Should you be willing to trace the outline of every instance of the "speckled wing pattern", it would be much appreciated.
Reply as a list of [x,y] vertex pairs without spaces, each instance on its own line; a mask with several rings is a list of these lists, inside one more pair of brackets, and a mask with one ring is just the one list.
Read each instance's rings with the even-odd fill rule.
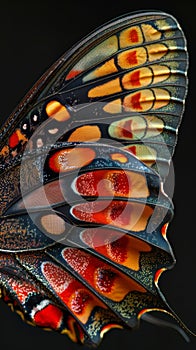
[[168,173],[170,161],[176,144],[177,132],[183,112],[187,86],[187,55],[185,39],[181,29],[173,17],[162,12],[152,11],[130,14],[110,22],[88,36],[59,59],[45,74],[25,97],[1,129],[0,154],[0,194],[1,198],[0,211],[1,228],[0,237],[0,289],[2,299],[15,310],[29,323],[68,335],[73,341],[92,346],[99,344],[105,332],[113,328],[136,328],[142,316],[147,312],[155,310],[170,314],[184,330],[186,328],[171,309],[158,287],[158,279],[163,271],[173,266],[175,260],[166,236],[167,227],[173,216],[173,204],[163,190],[163,184]]

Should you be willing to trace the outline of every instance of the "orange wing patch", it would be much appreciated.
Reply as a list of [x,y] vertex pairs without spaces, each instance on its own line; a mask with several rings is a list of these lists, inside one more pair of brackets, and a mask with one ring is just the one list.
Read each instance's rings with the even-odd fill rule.
[[104,111],[108,113],[113,114],[120,113],[122,110],[122,103],[120,98],[118,99],[116,99],[106,104],[103,108]]
[[0,156],[1,156],[5,157],[9,155],[9,148],[7,145],[3,147],[0,152]]
[[157,88],[153,89],[153,90],[155,94],[155,98],[154,109],[158,109],[163,107],[167,105],[168,105],[169,101],[170,103],[171,98],[170,94],[168,90],[159,88]]
[[153,66],[145,67],[141,68],[125,74],[122,79],[122,83],[124,88],[128,90],[128,89],[132,89],[143,86],[147,86],[153,83],[156,83],[161,82],[167,79],[170,75],[170,69],[165,65],[151,65]]
[[84,324],[86,323],[94,307],[98,306],[105,307],[103,303],[97,298],[86,288],[84,286],[68,273],[53,263],[49,262],[42,263],[42,270],[43,274],[46,279],[50,284],[53,289],[63,302],[66,304],[73,314],[75,314],[80,321]]
[[138,272],[140,268],[139,262],[141,252],[150,252],[151,248],[149,244],[143,241],[131,236],[126,235],[117,231],[106,229],[108,228],[94,228],[92,229],[84,230],[80,235],[81,240],[89,247],[93,249],[102,255],[116,263],[127,267]]
[[120,79],[118,78],[111,80],[108,82],[101,85],[95,87],[89,90],[88,95],[89,98],[92,98],[101,97],[117,93],[122,91],[122,89],[120,85]]
[[118,63],[121,68],[126,69],[127,69],[144,64],[147,60],[147,53],[145,48],[144,47],[140,47],[136,49],[132,49],[121,52],[118,56]]
[[98,126],[93,126],[87,125],[78,128],[74,131],[73,132],[68,139],[69,142],[85,142],[89,141],[94,142],[98,141],[101,137],[101,132]]
[[132,116],[134,117],[123,118],[119,120],[114,122],[109,126],[108,131],[111,137],[119,139],[130,140],[135,140],[155,136],[159,134],[163,131],[164,125],[162,119],[155,116]]
[[128,159],[124,154],[120,153],[112,153],[111,155],[111,159],[115,161],[119,161],[121,163],[127,163]]
[[73,67],[71,71],[67,74],[66,79],[67,80],[78,74],[77,72],[81,73],[93,66],[95,61],[96,61],[97,64],[108,58],[118,50],[118,40],[115,34],[99,44],[85,55],[84,55],[78,63]]
[[121,32],[120,35],[119,42],[120,40],[120,47],[123,48],[138,44],[142,44],[143,42],[143,38],[141,30],[139,26],[133,26]]
[[66,107],[61,104],[60,102],[56,101],[50,101],[46,106],[46,112],[48,116],[60,122],[62,122],[68,120],[70,117],[70,115]]
[[152,108],[154,103],[155,97],[152,90],[148,89],[144,90],[142,90],[138,92],[134,93],[132,93],[126,96],[123,101],[123,104],[125,111],[130,111],[134,112],[134,111],[138,112],[142,112],[150,110]]
[[70,148],[62,150],[56,152],[50,157],[49,162],[49,168],[55,172],[65,172],[74,170],[86,165],[90,163],[95,157],[95,152],[93,149],[89,148],[75,147],[77,148]]
[[121,170],[97,170],[99,171],[88,172],[77,177],[77,179],[73,182],[72,187],[75,192],[83,196],[99,196],[97,197],[106,196],[115,196],[129,198],[146,198],[149,196],[149,192],[148,187],[146,182],[146,178],[144,175],[129,171]]
[[[17,130],[13,132],[13,133],[9,138],[9,145],[11,148],[15,148],[20,142],[23,144],[28,141],[28,140],[25,135],[21,133],[20,129],[15,129]],[[4,148],[4,152],[6,152],[6,145]]]
[[142,112],[147,111],[153,108],[158,109],[167,105],[169,105],[168,104],[170,100],[170,96],[169,92],[165,89],[159,88],[155,88],[153,89],[145,89],[128,95],[124,98],[123,103],[125,111],[131,111]]
[[152,72],[150,68],[140,68],[142,69],[135,70],[132,72],[125,74],[122,79],[122,83],[124,88],[127,89],[127,90],[136,88],[142,86],[146,86],[153,82],[152,81],[153,77]]
[[150,206],[140,203],[135,203],[133,204],[125,201],[121,201],[113,200],[111,201],[105,200],[102,201],[90,202],[74,205],[71,210],[71,214],[78,220],[85,222],[92,223],[96,223],[106,225],[110,225],[130,231],[138,232],[146,229],[147,224],[149,219],[152,214],[153,210]]
[[114,59],[110,59],[112,60],[107,61],[102,65],[94,70],[92,72],[88,74],[83,78],[83,82],[86,82],[93,79],[97,78],[114,73],[118,71],[118,70],[114,62]]
[[143,145],[137,145],[139,144],[131,145],[133,144],[129,145],[122,148],[136,156],[143,162],[148,166],[150,167],[154,164],[156,163],[157,154],[156,150],[151,147]]
[[126,295],[130,292],[134,290],[141,292],[146,292],[146,290],[136,282],[129,277],[125,276],[114,268],[107,264],[102,261],[100,266],[100,260],[97,258],[83,251],[73,248],[65,248],[62,253],[63,257],[69,265],[73,267],[73,269],[81,275],[84,280],[85,280],[99,293],[112,300],[116,302],[123,300]]

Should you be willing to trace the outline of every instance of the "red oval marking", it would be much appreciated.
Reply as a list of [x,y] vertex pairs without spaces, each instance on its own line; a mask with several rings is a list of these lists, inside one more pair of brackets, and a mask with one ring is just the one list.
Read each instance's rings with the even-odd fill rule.
[[131,95],[130,103],[131,107],[136,110],[142,110],[142,107],[140,103],[141,93],[139,92],[137,93],[132,96]]
[[62,253],[63,257],[74,270],[78,273],[95,288],[98,288],[102,293],[107,293],[111,292],[113,286],[117,275],[112,268],[108,267],[108,265],[101,261],[97,258],[86,253],[80,250],[76,250],[75,248],[65,248]]
[[125,121],[122,129],[120,129],[121,133],[122,133],[122,137],[123,137],[133,138],[133,133],[131,131],[132,120],[129,120]]
[[89,291],[78,281],[70,274],[62,269],[51,262],[46,262],[42,264],[42,272],[44,276],[61,299],[68,307],[78,317],[82,323],[86,323],[91,313],[95,306],[99,306],[103,307],[102,302],[97,298]]
[[[74,248],[66,248],[62,251],[62,255],[65,260],[73,269],[75,271],[81,275],[84,280],[100,293],[111,299],[115,301],[119,301],[123,299],[125,295],[132,290],[137,290],[143,292],[145,292],[144,288],[134,281],[103,261],[81,250]],[[89,300],[89,295],[85,292],[83,295],[83,288],[82,291],[82,298],[80,293],[76,293],[73,297],[72,309],[79,314],[85,307],[85,303]]]
[[19,137],[16,130],[10,137],[9,140],[9,146],[12,148],[16,147],[18,145],[19,141]]
[[82,232],[81,234],[81,238],[84,243],[88,246],[94,249],[104,256],[108,257],[118,263],[122,263],[126,260],[127,256],[127,248],[128,238],[122,233],[113,230],[98,228],[91,228],[93,229],[88,229]]
[[114,230],[98,228],[84,230],[80,235],[81,240],[89,247],[98,252],[102,255],[117,263],[138,271],[140,268],[139,261],[140,263],[140,252],[150,252],[151,248],[149,244],[134,237],[129,236]]
[[131,42],[136,43],[139,41],[138,33],[136,29],[131,29],[129,35],[129,39],[130,37]]
[[131,147],[127,147],[126,150],[127,151],[133,154],[134,155],[136,155],[137,151],[136,153],[136,146],[129,146]]
[[75,184],[76,190],[81,194],[87,196],[105,196],[110,195],[119,196],[123,196],[127,197],[131,189],[131,184],[129,176],[125,171],[112,171],[98,170],[100,171],[89,172],[78,177]]
[[128,53],[127,52],[127,56],[126,58],[127,62],[131,65],[136,65],[138,63],[137,56],[137,51],[135,50],[136,51],[132,51]]
[[68,74],[65,79],[68,80],[73,78],[82,72],[82,70],[71,70]]
[[113,224],[122,226],[124,225],[128,225],[131,219],[131,206],[127,202],[119,201],[112,201],[110,202],[106,200],[105,201],[89,202],[90,203],[80,204],[76,205],[72,210],[73,215],[78,219],[82,221],[102,223],[103,224]]
[[124,236],[120,238],[117,240],[111,241],[111,242],[108,248],[109,248],[110,255],[112,256],[113,260],[119,263],[123,263],[127,258],[127,252],[128,240],[126,236],[124,234]]
[[130,82],[134,88],[135,87],[142,85],[140,83],[140,71],[138,70],[134,72],[130,75]]

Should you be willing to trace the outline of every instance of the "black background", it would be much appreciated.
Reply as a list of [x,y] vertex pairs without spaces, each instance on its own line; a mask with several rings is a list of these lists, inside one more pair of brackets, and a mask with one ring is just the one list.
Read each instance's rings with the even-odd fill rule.
[[[189,78],[189,92],[186,102],[186,108],[183,121],[179,133],[179,139],[174,158],[175,178],[175,190],[173,199],[175,206],[175,216],[170,226],[168,237],[172,245],[177,261],[175,268],[163,274],[160,281],[161,288],[170,304],[177,313],[192,330],[196,331],[195,322],[196,303],[195,262],[195,202],[195,139],[195,70],[194,63],[196,59],[194,47],[196,34],[196,16],[193,7],[194,2],[184,1],[142,1],[124,0],[116,1],[83,1],[70,0],[66,1],[45,1],[35,2],[12,1],[0,2],[0,120],[5,120],[21,99],[45,70],[61,55],[80,39],[91,31],[105,22],[122,14],[144,9],[158,9],[169,13],[175,16],[181,25],[187,38],[190,57]],[[81,347],[73,343],[67,337],[26,325],[19,317],[13,313],[0,300],[0,343],[1,349],[30,350],[42,348],[50,350],[54,349],[77,350]],[[98,350],[119,349],[159,349],[194,350],[196,343],[194,338],[188,345],[175,331],[142,323],[139,331],[134,332],[122,331],[111,331],[105,338]]]

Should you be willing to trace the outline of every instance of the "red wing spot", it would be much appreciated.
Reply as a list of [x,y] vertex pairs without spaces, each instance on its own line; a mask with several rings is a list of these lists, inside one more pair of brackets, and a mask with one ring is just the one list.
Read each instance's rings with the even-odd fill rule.
[[62,321],[63,316],[63,312],[57,307],[53,305],[49,304],[41,310],[36,313],[34,317],[34,320],[36,324],[42,327],[48,327],[57,330],[59,327]]
[[9,141],[9,145],[12,149],[13,148],[17,146],[19,142],[19,138],[17,132],[15,132],[10,136]]
[[136,86],[136,87],[141,85],[140,82],[140,72],[138,69],[137,71],[131,74],[130,78],[130,82],[132,86]]
[[92,299],[92,298],[86,291],[82,290],[76,290],[74,294],[72,295],[71,304],[71,308],[74,313],[78,314],[82,314],[84,310],[86,305],[88,304],[90,299]]
[[96,275],[96,283],[99,289],[103,292],[108,293],[112,291],[112,288],[114,284],[114,280],[116,276],[116,274],[112,271],[108,269],[98,268],[97,269],[95,273]]
[[133,136],[132,131],[131,133],[131,128],[132,120],[127,120],[124,124],[122,130],[122,136],[125,137],[132,138]]
[[138,63],[137,56],[137,51],[135,50],[136,51],[132,51],[127,54],[127,62],[131,65],[136,65]]
[[28,297],[30,293],[37,293],[37,289],[31,284],[25,281],[22,282],[22,284],[18,281],[11,279],[10,278],[10,283],[12,288],[16,294],[19,301],[23,303],[25,302]]
[[136,155],[136,146],[132,146],[128,148],[125,149],[128,151],[135,155]]
[[113,184],[114,192],[118,193],[127,194],[128,194],[130,190],[130,186],[127,175],[125,172],[120,172],[122,173],[114,173],[109,176],[108,179],[111,180],[112,184]]
[[129,35],[131,42],[136,43],[140,40],[139,39],[138,34],[136,29],[132,29],[132,31],[131,29]]
[[73,78],[82,72],[81,70],[74,70],[70,71],[66,77],[66,80],[72,79]]
[[116,202],[114,206],[111,207],[110,216],[111,221],[115,221],[120,219],[121,223],[121,224],[125,225],[129,224],[129,220],[130,218],[128,214],[127,216],[126,203],[127,202],[121,203]]
[[[94,287],[99,289],[103,293],[110,293],[115,282],[116,274],[112,269],[107,267],[107,265],[102,262],[97,258],[93,256],[91,256],[86,253],[79,251],[76,252],[75,249],[68,248],[62,253],[65,259],[72,267],[76,272],[80,273],[81,276]],[[80,310],[83,301],[85,303],[89,299],[89,295],[86,292],[82,291],[82,294],[75,294],[71,304],[74,308],[74,310]],[[82,312],[84,306],[83,306],[80,312]]]
[[[101,170],[98,171],[90,172],[80,176],[77,180],[75,185],[78,192],[83,195],[90,196],[101,196],[108,195],[112,193],[116,195],[120,194],[125,196],[129,194],[130,188],[130,184],[128,179],[128,175],[125,172],[121,171],[116,172]],[[100,181],[104,181],[105,180],[109,182],[104,185],[104,184],[99,188]]]
[[126,236],[124,236],[119,239],[113,241],[107,245],[107,250],[114,260],[119,263],[123,263],[127,258],[127,250],[126,248],[128,243],[127,243],[128,241]]
[[121,206],[119,206],[117,205],[111,208],[110,217],[112,221],[115,221],[121,214],[124,208],[124,206],[119,205]]
[[133,108],[134,109],[138,110],[142,110],[142,108],[140,102],[141,94],[140,92],[135,94],[131,97],[131,105]]

